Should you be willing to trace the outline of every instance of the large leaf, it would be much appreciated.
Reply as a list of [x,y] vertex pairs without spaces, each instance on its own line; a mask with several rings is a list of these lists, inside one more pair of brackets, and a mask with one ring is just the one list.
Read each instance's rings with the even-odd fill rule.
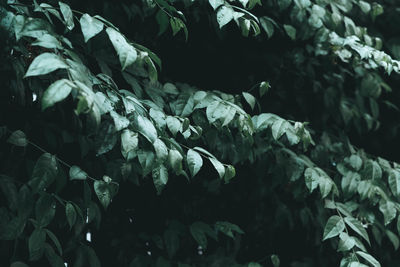
[[125,159],[130,160],[128,159],[132,159],[136,156],[136,152],[138,148],[139,138],[138,139],[138,134],[128,129],[125,129],[121,134],[121,152]]
[[45,153],[38,159],[33,170],[32,175],[32,179],[28,182],[34,192],[40,192],[44,190],[55,180],[57,176],[58,170],[57,162],[55,156],[48,153]]
[[68,66],[65,62],[60,56],[53,53],[49,53],[47,52],[41,54],[34,59],[30,65],[25,75],[25,77],[35,76],[47,74],[54,71],[58,69],[64,69],[68,68]]
[[43,229],[39,228],[36,228],[32,233],[29,238],[28,242],[29,252],[29,256],[30,260],[36,260],[40,258],[43,253],[44,249],[44,246],[46,238],[46,233]]
[[191,173],[192,177],[196,175],[199,171],[203,164],[203,162],[202,158],[199,153],[193,150],[194,149],[189,149],[187,153],[187,161],[190,173]]
[[65,24],[69,30],[72,30],[74,27],[74,19],[72,11],[70,7],[66,4],[62,2],[59,2],[60,10],[63,16],[65,23]]
[[157,138],[157,131],[153,124],[147,117],[141,116],[139,115],[137,119],[138,131],[152,143],[154,143]]
[[354,218],[350,217],[345,217],[344,220],[345,221],[347,225],[349,225],[351,229],[352,229],[362,237],[370,244],[370,242],[368,234],[365,229],[361,223],[361,222]]
[[343,219],[336,215],[332,215],[328,220],[325,226],[323,236],[323,240],[324,240],[337,236],[341,233],[342,233],[345,228],[345,225]]
[[400,172],[397,170],[394,169],[390,171],[388,178],[389,185],[392,192],[395,197],[399,197],[400,195]]
[[137,57],[137,52],[135,48],[130,44],[127,42],[125,38],[121,33],[110,27],[109,26],[106,30],[110,40],[112,43],[119,57],[119,60],[121,64],[123,70],[134,63],[136,61]]
[[234,12],[233,8],[227,5],[224,5],[218,9],[217,14],[217,21],[219,25],[220,29],[221,28],[231,21],[234,17]]
[[363,258],[374,267],[381,267],[380,263],[373,257],[371,255],[361,251],[357,251],[356,253]]
[[50,85],[46,90],[43,95],[42,100],[42,110],[43,110],[54,105],[54,104],[63,100],[69,95],[74,87],[74,84],[70,81],[66,79],[60,79],[62,80],[58,80]]
[[67,221],[70,227],[71,228],[72,228],[76,221],[76,212],[74,207],[69,201],[67,204],[66,202],[65,210]]
[[80,19],[80,23],[85,42],[89,42],[87,41],[92,38],[102,31],[104,26],[104,24],[99,20],[87,14],[83,14]]

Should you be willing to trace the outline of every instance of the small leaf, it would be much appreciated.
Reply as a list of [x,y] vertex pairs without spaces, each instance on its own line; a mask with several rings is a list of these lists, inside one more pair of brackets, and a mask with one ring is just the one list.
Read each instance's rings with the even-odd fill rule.
[[296,38],[296,30],[293,26],[284,24],[283,26],[288,36],[293,40],[297,39]]
[[193,150],[194,149],[189,149],[187,153],[187,161],[189,168],[189,170],[193,178],[197,173],[198,173],[203,164],[203,161],[199,153]]
[[7,140],[7,142],[17,146],[21,146],[23,147],[27,145],[28,143],[28,141],[26,137],[25,133],[20,130],[16,130],[18,131],[14,131]]
[[72,11],[70,7],[66,4],[62,2],[59,2],[60,10],[64,19],[66,25],[69,30],[72,30],[74,27],[74,19]]
[[66,79],[60,79],[53,83],[48,87],[44,93],[41,101],[42,105],[42,110],[43,110],[54,105],[54,104],[63,100],[70,94],[72,89],[75,85],[70,81]]
[[227,183],[236,175],[236,171],[234,167],[232,165],[228,165],[225,170],[224,180],[226,184]]
[[30,65],[24,77],[36,76],[41,75],[47,74],[54,71],[58,69],[64,69],[68,68],[68,66],[63,60],[61,57],[53,53],[49,53],[47,52],[41,54],[34,59]]
[[115,127],[116,130],[119,131],[128,127],[130,123],[130,121],[125,117],[120,115],[116,112],[114,111],[110,111],[110,114],[113,119]]
[[376,267],[381,267],[380,263],[373,257],[371,255],[361,251],[357,251],[356,253],[363,258],[369,263],[373,266]]
[[36,203],[35,208],[35,216],[39,227],[46,227],[53,219],[55,215],[56,211],[56,204],[52,196],[47,194],[43,194]]
[[318,184],[318,175],[314,168],[307,168],[304,173],[305,181],[306,185],[310,192],[310,193],[314,192],[312,191],[317,188]]
[[117,53],[123,70],[127,67],[131,65],[136,61],[137,57],[137,53],[135,48],[127,42],[124,36],[120,33],[114,29],[110,27],[109,26],[106,30],[107,33],[111,42],[112,42],[113,46]]
[[70,227],[71,228],[72,228],[76,221],[76,212],[74,206],[69,202],[68,202],[65,207],[65,211],[67,220]]
[[84,14],[80,19],[80,23],[85,42],[89,42],[87,41],[92,38],[102,31],[104,26],[104,24],[99,20],[95,18],[94,18],[87,14]]
[[98,180],[97,179],[94,183],[94,190],[100,202],[106,210],[111,201],[111,194],[106,182]]
[[328,220],[325,226],[323,236],[323,240],[325,240],[336,236],[343,232],[344,228],[345,230],[345,225],[343,219],[336,215],[332,215]]
[[361,223],[361,222],[354,218],[350,217],[345,217],[344,220],[345,221],[347,225],[349,225],[351,229],[352,229],[362,237],[370,244],[370,240],[369,239],[368,234],[365,229]]
[[256,101],[256,100],[254,96],[246,92],[242,92],[242,94],[246,101],[250,106],[253,111]]
[[268,92],[268,91],[270,87],[270,86],[269,82],[266,82],[264,81],[260,83],[259,89],[259,93],[261,97]]
[[379,210],[383,213],[384,217],[384,224],[386,225],[388,224],[395,218],[397,211],[394,203],[390,201],[385,201],[387,202],[381,201],[379,206]]
[[260,17],[259,19],[262,27],[264,29],[268,36],[268,38],[271,38],[273,36],[274,30],[274,26],[273,24],[268,17]]
[[399,247],[400,241],[397,235],[392,232],[393,231],[387,230],[386,229],[386,234],[391,242],[392,242],[393,245],[395,250],[397,251]]
[[357,155],[351,155],[349,159],[350,166],[356,171],[360,170],[360,169],[362,165],[362,159]]
[[183,157],[179,151],[174,149],[170,149],[172,150],[169,150],[168,158],[168,162],[172,169],[178,174],[182,171],[182,163]]
[[166,120],[166,121],[168,128],[173,135],[176,136],[176,134],[180,131],[181,127],[181,123],[177,118],[170,116],[168,116]]
[[272,255],[271,256],[271,261],[273,265],[273,267],[279,267],[280,265],[280,260],[278,256],[274,254]]
[[69,171],[69,175],[71,180],[86,180],[87,176],[87,173],[85,172],[79,167],[75,165],[72,165]]
[[124,158],[128,160],[132,159],[136,156],[136,152],[138,148],[138,141],[139,143],[138,133],[132,131],[128,129],[125,129],[121,134],[121,153],[124,157]]

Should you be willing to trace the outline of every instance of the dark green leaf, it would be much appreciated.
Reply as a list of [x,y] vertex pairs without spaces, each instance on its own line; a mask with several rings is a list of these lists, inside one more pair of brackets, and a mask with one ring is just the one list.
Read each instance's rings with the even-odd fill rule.
[[87,176],[88,176],[86,172],[85,172],[79,167],[75,165],[72,165],[69,171],[69,175],[71,180],[86,180]]
[[14,131],[7,140],[7,142],[17,146],[21,146],[23,147],[27,145],[28,143],[28,141],[26,137],[25,133],[20,130],[16,130],[18,131]]

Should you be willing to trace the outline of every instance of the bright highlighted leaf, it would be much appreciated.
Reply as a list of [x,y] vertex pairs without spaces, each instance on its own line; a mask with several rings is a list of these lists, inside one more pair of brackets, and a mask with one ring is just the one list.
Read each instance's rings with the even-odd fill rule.
[[219,175],[220,178],[222,179],[224,177],[225,173],[225,168],[223,164],[215,158],[210,157],[209,159],[212,164],[217,171]]
[[355,246],[355,242],[354,238],[348,235],[347,233],[343,232],[341,234],[340,232],[339,238],[340,238],[338,246],[338,251],[345,252],[343,251],[347,251],[351,249]]
[[227,183],[236,175],[236,171],[234,167],[232,165],[228,165],[225,170],[224,180],[226,184]]
[[158,161],[162,163],[163,162],[167,159],[168,155],[168,149],[164,142],[160,139],[157,138],[155,142],[154,141],[153,146],[155,150],[157,158]]
[[253,111],[256,101],[256,100],[254,96],[246,92],[242,92],[242,94],[246,101],[250,106]]
[[345,225],[343,219],[336,215],[334,215],[329,218],[325,226],[324,232],[323,235],[323,240],[325,240],[336,236],[343,232],[344,228],[345,230]]
[[270,82],[266,82],[264,81],[260,83],[259,89],[259,93],[261,97],[268,92],[269,88],[271,87],[269,83]]
[[72,11],[70,7],[66,4],[62,2],[59,2],[60,10],[64,19],[65,23],[65,24],[69,30],[72,30],[74,27],[74,19]]
[[141,134],[145,137],[152,143],[157,139],[157,131],[153,124],[147,117],[141,116],[139,115],[137,119],[138,129]]
[[75,165],[72,165],[69,171],[69,175],[71,180],[85,180],[87,177],[87,173],[85,172],[79,167]]
[[113,28],[110,27],[106,29],[107,33],[111,42],[119,57],[119,60],[121,64],[123,70],[127,67],[131,65],[136,61],[137,57],[137,53],[135,48],[127,42],[124,36]]
[[166,121],[168,128],[173,135],[176,136],[176,134],[180,131],[181,127],[181,122],[177,118],[170,116],[168,116],[166,120]]
[[130,121],[125,117],[120,115],[116,112],[112,110],[111,112],[110,110],[110,114],[113,119],[115,127],[116,130],[119,131],[128,127],[130,123]]
[[24,77],[36,76],[41,75],[47,74],[54,71],[58,69],[64,69],[68,68],[68,66],[63,59],[59,56],[53,53],[49,53],[47,52],[41,54],[34,59],[30,65]]
[[221,7],[220,7],[217,12],[217,21],[218,23],[220,28],[221,28],[231,21],[234,17],[234,11],[232,7],[225,5]]
[[386,225],[390,223],[395,217],[397,212],[395,204],[393,202],[389,201],[383,202],[385,201],[381,201],[379,206],[379,210],[383,213],[384,217],[384,224]]
[[297,39],[296,38],[296,30],[293,26],[289,25],[285,25],[287,24],[283,25],[284,28],[288,36],[293,40]]
[[361,251],[357,251],[356,253],[363,258],[374,267],[381,267],[380,263],[373,257],[371,255]]
[[42,105],[42,110],[43,110],[54,105],[54,104],[63,100],[70,94],[72,89],[74,86],[73,82],[70,81],[66,79],[61,79],[53,83],[48,87],[44,93],[41,101]]
[[69,202],[68,202],[65,207],[65,211],[67,220],[70,227],[71,228],[72,228],[76,221],[76,212],[74,206]]
[[370,244],[370,240],[369,239],[368,234],[365,229],[361,223],[361,222],[354,218],[350,217],[345,217],[344,220],[345,221],[347,225],[349,225],[351,229],[352,229],[362,237]]
[[215,10],[220,6],[224,4],[224,0],[209,0],[209,4],[211,5],[214,10]]
[[136,152],[138,148],[138,141],[139,143],[138,133],[132,131],[128,129],[125,129],[121,134],[121,153],[124,157],[124,158],[128,160],[134,158],[136,155],[135,151]]
[[183,157],[179,151],[174,149],[170,149],[172,150],[169,150],[168,158],[168,162],[172,169],[178,174],[182,171],[182,163]]
[[314,189],[317,188],[318,184],[318,174],[314,168],[307,168],[304,175],[305,177],[305,182],[308,189],[309,189],[310,193],[313,192]]
[[80,19],[80,23],[82,32],[84,37],[84,41],[86,42],[95,36],[103,30],[104,24],[99,20],[87,14],[84,14]]
[[7,140],[7,142],[17,146],[21,146],[23,147],[27,145],[28,143],[28,141],[26,137],[25,133],[20,130],[16,130],[18,131],[14,131]]
[[193,150],[194,149],[189,149],[187,153],[187,161],[190,173],[191,173],[192,177],[194,177],[199,171],[203,164],[203,161],[199,153]]
[[94,190],[100,202],[105,209],[107,208],[111,201],[111,193],[106,182],[98,180],[97,179],[94,183]]

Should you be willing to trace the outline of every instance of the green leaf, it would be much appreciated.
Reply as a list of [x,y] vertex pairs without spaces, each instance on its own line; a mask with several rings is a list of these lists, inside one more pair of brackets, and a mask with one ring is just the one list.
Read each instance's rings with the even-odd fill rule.
[[261,97],[268,92],[269,88],[271,87],[269,83],[270,82],[266,82],[264,81],[260,83],[259,89],[259,93]]
[[45,250],[44,248],[45,254],[47,259],[50,264],[51,267],[61,267],[65,266],[64,263],[63,259],[55,253],[53,248],[48,244],[45,244]]
[[28,141],[26,137],[25,133],[20,130],[16,130],[18,131],[14,131],[7,140],[7,142],[17,146],[23,146],[21,147],[27,146],[28,142]]
[[179,248],[180,244],[179,236],[178,235],[176,231],[173,231],[169,229],[167,229],[164,233],[163,235],[166,248],[168,255],[170,258],[174,257]]
[[54,71],[58,69],[66,69],[69,67],[68,66],[65,62],[60,56],[53,53],[49,53],[47,52],[41,54],[34,59],[30,65],[24,77],[37,76],[47,74]]
[[56,209],[56,203],[51,195],[45,194],[43,194],[36,203],[35,208],[35,215],[38,225],[42,227],[45,227],[51,222],[55,215]]
[[29,258],[31,261],[38,260],[42,255],[44,250],[44,246],[46,239],[46,232],[41,228],[36,228],[32,233],[29,238],[28,242],[29,252]]
[[219,176],[221,179],[224,178],[225,172],[225,168],[223,164],[215,158],[209,157],[209,159],[212,164],[217,171],[219,175]]
[[351,230],[352,229],[362,237],[370,244],[370,240],[369,239],[368,234],[365,229],[361,223],[361,222],[354,218],[350,217],[345,217],[344,220],[346,224],[350,226]]
[[336,236],[343,232],[344,228],[345,230],[345,225],[343,219],[336,215],[332,215],[328,220],[325,226],[323,236],[323,240],[325,240]]
[[[154,143],[157,138],[157,131],[153,124],[147,117],[141,116],[139,115],[137,118],[138,131],[147,139],[152,143]],[[168,125],[168,120],[167,123]]]
[[119,131],[128,127],[130,123],[130,121],[125,117],[120,115],[114,111],[110,111],[110,114],[113,119],[115,127],[116,130]]
[[103,181],[97,180],[94,183],[94,190],[100,202],[106,210],[111,201],[111,193],[110,191],[107,183]]
[[318,184],[318,179],[319,175],[318,174],[315,170],[314,168],[307,168],[304,173],[305,181],[306,185],[310,192],[310,193],[314,192],[312,191],[317,188]]
[[59,2],[60,10],[62,14],[66,25],[69,30],[72,30],[74,27],[74,19],[72,11],[70,7],[66,4],[62,2]]
[[392,169],[389,174],[388,179],[389,186],[392,192],[395,197],[399,197],[400,195],[400,173],[398,170]]
[[371,255],[361,251],[357,251],[356,253],[363,258],[369,263],[373,266],[375,267],[379,267],[381,266],[379,262],[373,257]]
[[383,202],[385,201],[381,201],[379,206],[379,210],[383,213],[384,217],[384,224],[386,225],[390,223],[395,217],[397,212],[395,204],[393,202],[389,201]]
[[167,159],[168,155],[168,149],[164,142],[160,139],[157,138],[153,144],[153,146],[155,150],[158,161],[162,163],[163,162]]
[[193,150],[194,149],[189,149],[187,153],[187,161],[190,173],[191,173],[192,177],[194,177],[199,171],[203,164],[203,162],[202,158],[199,153]]
[[100,261],[95,252],[94,249],[88,246],[85,246],[85,248],[90,267],[101,267],[101,265]]
[[35,193],[44,191],[51,183],[53,183],[57,176],[58,170],[57,161],[55,157],[49,153],[45,153],[38,159],[33,170],[31,180],[28,182],[31,187],[33,192]]
[[123,70],[134,63],[136,61],[137,57],[137,53],[135,48],[127,42],[124,36],[120,33],[114,29],[110,27],[109,26],[106,30],[107,33],[111,42],[119,57],[119,60],[121,64]]
[[156,188],[158,194],[160,194],[167,183],[168,181],[168,172],[166,167],[162,164],[161,165],[154,169],[153,170],[152,172],[153,182]]
[[227,5],[224,5],[218,9],[217,14],[217,21],[219,25],[220,29],[221,28],[231,21],[234,17],[234,12],[233,8]]
[[246,92],[242,92],[242,94],[246,101],[250,106],[253,111],[256,101],[256,100],[254,96]]
[[103,30],[104,24],[99,20],[93,17],[92,18],[89,14],[85,14],[81,16],[80,21],[81,29],[84,37],[84,41],[86,42],[98,34]]
[[272,133],[272,134],[275,140],[277,140],[290,129],[291,126],[290,123],[283,119],[280,118],[273,122],[271,129]]
[[134,158],[135,156],[136,158],[136,152],[138,148],[139,139],[138,137],[138,133],[132,131],[128,129],[125,129],[121,134],[121,153],[125,159],[129,160]]
[[47,229],[45,229],[45,230],[47,234],[54,244],[57,249],[57,250],[60,256],[61,254],[62,256],[62,247],[58,239],[54,234],[54,233]]
[[62,80],[58,80],[50,85],[46,90],[43,95],[42,100],[42,110],[43,110],[54,105],[54,104],[63,100],[71,93],[72,88],[74,88],[74,84],[70,81],[66,79],[60,79]]
[[169,150],[168,158],[168,162],[172,169],[178,174],[182,171],[182,163],[183,157],[179,151],[175,149],[170,149],[172,150]]
[[369,161],[366,161],[364,169],[365,178],[374,180],[375,179],[381,179],[382,175],[382,171],[379,165],[376,161],[371,160],[367,160]]
[[349,159],[350,166],[356,171],[360,170],[360,169],[362,165],[362,159],[357,155],[351,155]]
[[273,265],[273,267],[279,267],[280,265],[280,260],[278,256],[274,254],[272,255],[271,256],[271,261]]
[[220,6],[224,4],[224,0],[210,0],[208,1],[210,5],[211,5],[214,10],[215,10]]
[[284,29],[289,37],[293,40],[297,39],[296,38],[296,30],[293,26],[285,24],[283,25]]
[[195,239],[199,246],[200,246],[204,249],[208,248],[207,247],[207,238],[203,229],[202,228],[204,223],[196,222],[197,223],[193,223],[190,227],[190,232],[193,238]]
[[85,172],[79,167],[75,165],[72,165],[69,171],[69,175],[71,180],[86,180],[87,176],[88,176],[86,172]]
[[268,36],[268,38],[271,38],[273,35],[274,31],[274,27],[273,23],[272,23],[270,18],[266,17],[260,17],[259,19],[262,27],[264,29]]
[[176,117],[168,116],[166,120],[167,126],[171,133],[175,136],[180,131],[181,127],[181,122]]
[[219,231],[232,238],[233,239],[235,239],[234,232],[241,234],[244,234],[243,230],[238,226],[229,222],[219,221],[215,223],[215,227],[217,231]]
[[234,176],[235,178],[236,172],[236,171],[234,167],[235,166],[229,165],[225,168],[225,172],[224,179],[225,183],[228,183]]
[[65,210],[67,221],[70,227],[71,228],[72,228],[76,221],[76,212],[74,206],[69,202],[68,201],[65,207]]
[[345,232],[341,232],[339,236],[340,239],[338,245],[338,251],[343,252],[347,251],[351,249],[355,246],[355,242],[354,238],[350,236],[346,233]]
[[397,251],[399,247],[400,241],[397,235],[392,232],[393,231],[387,230],[386,229],[386,234],[393,245],[394,246],[394,250]]

